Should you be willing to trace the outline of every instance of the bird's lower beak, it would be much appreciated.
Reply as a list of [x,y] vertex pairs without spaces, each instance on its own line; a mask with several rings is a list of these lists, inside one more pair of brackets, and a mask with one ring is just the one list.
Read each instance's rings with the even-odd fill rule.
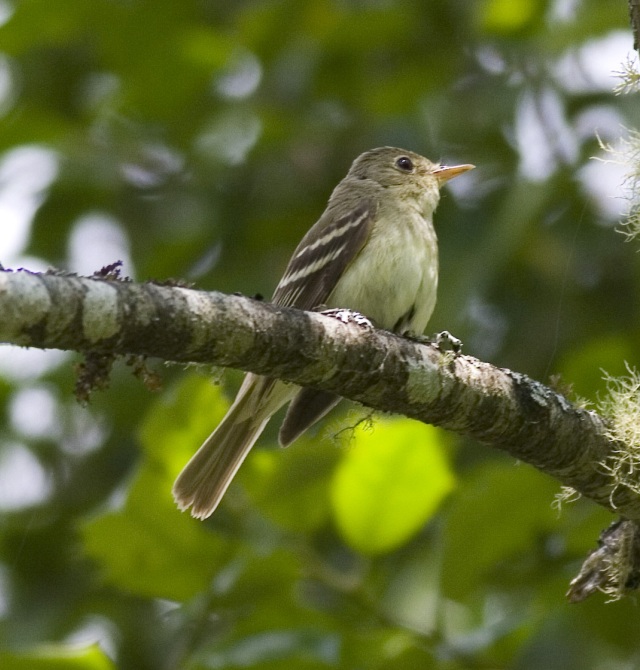
[[433,171],[434,176],[436,177],[440,185],[441,185],[459,175],[475,168],[475,166],[471,164],[460,164],[462,165],[450,166],[440,166]]

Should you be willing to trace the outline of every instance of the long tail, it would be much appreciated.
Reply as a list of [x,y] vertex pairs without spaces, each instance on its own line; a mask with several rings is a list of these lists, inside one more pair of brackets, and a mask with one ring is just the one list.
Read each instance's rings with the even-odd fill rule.
[[185,510],[191,507],[192,517],[204,519],[211,515],[218,505],[238,469],[267,424],[273,413],[289,400],[297,388],[276,381],[248,374],[233,404],[221,422],[186,465],[174,483],[173,496],[180,509]]

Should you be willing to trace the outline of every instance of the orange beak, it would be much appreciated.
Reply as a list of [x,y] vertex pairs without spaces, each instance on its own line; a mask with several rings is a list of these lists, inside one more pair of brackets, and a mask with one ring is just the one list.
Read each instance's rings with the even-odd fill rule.
[[439,166],[432,172],[439,182],[439,186],[443,184],[457,176],[475,168],[475,165],[469,164],[460,164],[462,165],[450,166]]

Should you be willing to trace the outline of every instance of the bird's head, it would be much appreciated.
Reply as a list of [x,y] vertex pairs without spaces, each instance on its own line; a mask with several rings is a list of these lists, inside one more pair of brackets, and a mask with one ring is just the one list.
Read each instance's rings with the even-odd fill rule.
[[441,186],[451,179],[475,167],[470,164],[447,166],[434,163],[417,153],[394,147],[381,147],[363,153],[353,163],[348,174],[349,178],[372,180],[384,188],[392,190],[405,201],[414,200],[418,208],[425,215],[431,215],[438,203]]

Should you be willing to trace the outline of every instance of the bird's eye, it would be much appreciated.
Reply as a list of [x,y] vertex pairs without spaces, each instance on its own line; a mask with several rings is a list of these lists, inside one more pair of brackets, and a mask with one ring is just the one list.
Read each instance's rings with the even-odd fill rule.
[[414,170],[414,165],[410,158],[406,156],[400,156],[396,161],[396,166],[401,170],[409,173]]

